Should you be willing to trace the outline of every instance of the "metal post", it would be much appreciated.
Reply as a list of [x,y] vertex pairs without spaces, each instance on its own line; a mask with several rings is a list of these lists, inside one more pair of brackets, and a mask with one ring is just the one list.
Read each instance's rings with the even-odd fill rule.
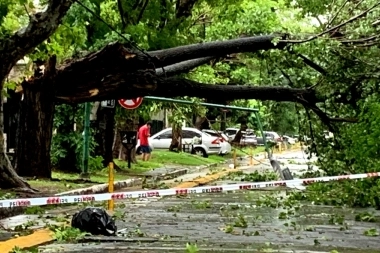
[[84,121],[83,146],[83,158],[82,163],[83,167],[82,169],[82,173],[81,177],[86,178],[90,177],[89,176],[88,171],[89,149],[89,137],[90,125],[90,121],[91,107],[89,102],[86,102],[85,105]]
[[262,135],[265,148],[265,150],[268,154],[268,156],[269,160],[272,156],[272,155],[268,146],[265,135],[264,133],[262,124],[260,118],[258,114],[258,112],[254,112],[258,125],[260,131]]
[[237,161],[236,149],[236,147],[233,151],[233,160],[234,168],[235,170],[237,166],[237,162],[236,159]]
[[198,104],[204,106],[226,109],[239,110],[253,112],[258,112],[258,109],[254,108],[250,108],[233,106],[217,104],[200,102],[201,103],[197,103],[192,101],[173,99],[169,98],[153,97],[151,96],[147,96],[143,99],[158,101],[165,102],[169,102],[181,104]]
[[[113,162],[110,162],[109,165],[109,174],[108,191],[109,193],[113,193],[114,191],[114,166]],[[114,211],[114,200],[112,199],[110,200],[108,200],[108,210],[110,211]]]
[[252,146],[250,146],[250,166],[254,165],[253,164],[253,153]]

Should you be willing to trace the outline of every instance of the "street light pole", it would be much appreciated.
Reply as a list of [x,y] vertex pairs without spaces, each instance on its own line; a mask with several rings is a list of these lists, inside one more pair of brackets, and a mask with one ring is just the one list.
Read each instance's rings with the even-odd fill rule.
[[91,107],[89,102],[85,102],[84,122],[83,142],[83,153],[82,168],[82,172],[81,177],[84,178],[89,178],[88,170],[89,152],[89,137],[90,125],[90,121]]

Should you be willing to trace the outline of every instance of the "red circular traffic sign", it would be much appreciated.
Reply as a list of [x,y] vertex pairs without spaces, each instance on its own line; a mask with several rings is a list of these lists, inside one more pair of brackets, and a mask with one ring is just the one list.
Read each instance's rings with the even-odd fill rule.
[[119,103],[123,108],[128,109],[135,109],[140,106],[143,100],[142,96],[134,99],[122,99],[118,100]]

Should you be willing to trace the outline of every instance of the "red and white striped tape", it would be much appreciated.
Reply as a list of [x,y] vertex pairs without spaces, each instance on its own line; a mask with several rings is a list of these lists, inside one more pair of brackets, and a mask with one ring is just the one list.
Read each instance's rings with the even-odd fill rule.
[[236,184],[213,186],[207,186],[191,188],[176,188],[160,190],[148,190],[128,192],[107,193],[90,195],[80,195],[70,196],[50,197],[17,199],[0,200],[0,208],[14,207],[19,206],[40,206],[52,204],[60,204],[75,203],[99,201],[128,199],[141,198],[146,198],[168,196],[192,194],[213,193],[218,193],[227,191],[242,190],[247,190],[261,188],[281,186],[302,185],[300,184],[306,185],[317,182],[324,182],[340,180],[355,179],[360,179],[380,176],[380,172],[376,172],[372,173],[358,174],[340,176],[336,176],[312,178],[287,180],[264,182]]

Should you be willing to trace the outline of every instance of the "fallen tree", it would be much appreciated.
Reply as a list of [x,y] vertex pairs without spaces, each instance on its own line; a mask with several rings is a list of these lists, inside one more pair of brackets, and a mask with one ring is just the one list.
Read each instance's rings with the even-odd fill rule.
[[[136,50],[119,43],[113,43],[96,52],[87,55],[81,58],[65,62],[63,65],[56,67],[54,58],[50,59],[46,65],[44,73],[38,72],[30,80],[25,80],[22,84],[25,96],[23,101],[22,124],[19,130],[19,137],[26,141],[19,142],[16,153],[16,168],[21,175],[48,178],[52,175],[49,154],[52,135],[51,126],[55,103],[79,103],[111,99],[132,98],[149,95],[165,97],[190,96],[205,98],[211,98],[216,97],[227,100],[236,99],[253,99],[283,101],[302,102],[306,101],[313,105],[320,101],[314,90],[302,89],[296,89],[285,87],[242,85],[215,85],[199,83],[188,79],[176,77],[175,74],[185,72],[212,59],[233,53],[237,53],[246,51],[255,52],[259,50],[282,49],[284,44],[273,44],[272,40],[279,37],[274,35],[268,35],[185,46],[145,53]],[[168,76],[164,75],[166,66],[168,70]],[[40,149],[32,149],[37,143]],[[33,131],[36,135],[29,135]],[[46,129],[41,132],[37,129]]]
[[[68,62],[57,69],[56,82],[56,96],[58,101],[64,103],[78,103],[111,99],[132,98],[149,95],[166,97],[189,96],[204,98],[210,98],[217,97],[221,99],[252,99],[281,101],[302,102],[306,101],[312,104],[324,101],[317,96],[314,89],[299,89],[287,87],[247,85],[215,85],[199,83],[188,79],[176,77],[166,77],[166,68],[169,76],[185,72],[197,66],[204,64],[218,56],[241,52],[254,52],[259,50],[283,48],[283,45],[275,45],[271,42],[276,36],[259,36],[219,42],[215,42],[179,47],[165,50],[150,52],[146,54],[125,47],[121,44],[115,43],[107,46],[98,52],[90,54],[79,59]],[[200,55],[204,51],[205,57],[197,59]],[[176,59],[179,63],[173,64]]]
[[[313,88],[301,88],[246,85],[216,85],[204,84],[175,76],[214,59],[221,59],[227,55],[245,52],[255,53],[264,50],[281,50],[294,43],[300,43],[300,41],[287,41],[283,34],[273,34],[183,46],[161,50],[146,52],[138,50],[130,44],[113,43],[106,46],[101,50],[76,59],[69,60],[60,66],[55,66],[55,58],[51,57],[46,64],[46,71],[37,74],[22,83],[24,94],[22,120],[19,131],[19,136],[25,144],[19,144],[16,151],[16,158],[17,170],[25,176],[51,177],[50,159],[51,125],[55,103],[78,103],[110,99],[127,98],[150,95],[166,97],[187,96],[194,96],[204,98],[215,98],[228,100],[241,99],[250,99],[297,102],[317,113],[327,124],[330,118],[318,108],[317,103],[323,101]],[[2,86],[12,67],[23,57],[48,38],[57,28],[73,2],[69,0],[50,0],[45,11],[34,15],[26,28],[19,31],[13,35],[0,40],[0,54],[2,58],[0,70],[0,82]],[[28,185],[15,174],[3,149],[0,152],[0,188],[28,187]],[[309,41],[323,34],[322,33],[302,42]]]

